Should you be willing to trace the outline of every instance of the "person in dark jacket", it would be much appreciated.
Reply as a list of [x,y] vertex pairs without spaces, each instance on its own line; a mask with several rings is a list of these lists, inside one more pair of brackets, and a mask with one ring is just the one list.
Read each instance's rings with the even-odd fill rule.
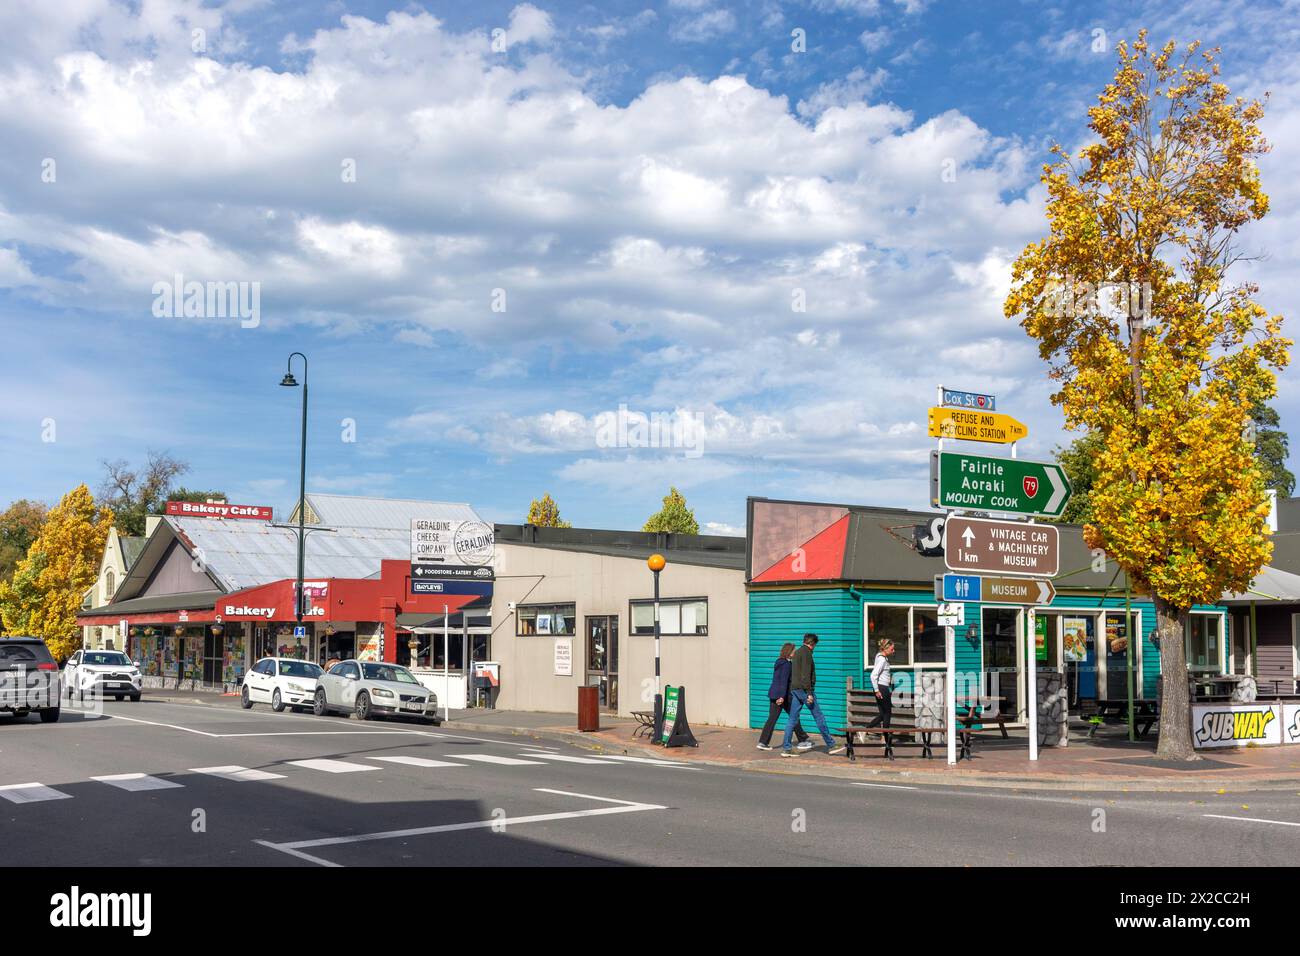
[[815,666],[813,660],[813,651],[820,639],[815,633],[804,634],[803,643],[791,659],[791,694],[793,701],[783,740],[782,757],[794,756],[791,746],[793,728],[799,726],[800,713],[805,706],[811,711],[815,722],[826,743],[827,753],[832,754],[843,752],[845,747],[836,747],[819,704],[815,696]]
[[[768,695],[770,707],[769,715],[762,729],[757,749],[768,751],[773,749],[770,744],[778,717],[783,712],[789,717],[791,702],[790,688],[791,680],[791,661],[795,648],[794,643],[786,642],[781,649],[780,655],[774,664],[773,676]],[[802,750],[811,749],[813,745],[808,736],[801,726],[796,726],[795,730],[799,741],[797,747]]]

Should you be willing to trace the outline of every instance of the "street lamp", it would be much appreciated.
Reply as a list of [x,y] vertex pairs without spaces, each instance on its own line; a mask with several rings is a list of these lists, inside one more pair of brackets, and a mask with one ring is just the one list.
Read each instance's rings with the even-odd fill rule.
[[303,363],[301,436],[300,455],[300,491],[298,511],[297,584],[295,599],[295,609],[296,621],[301,624],[303,617],[304,565],[305,547],[305,466],[306,456],[308,391],[307,384],[307,358],[302,352],[292,352],[288,358],[286,372],[280,384],[286,387],[295,387],[299,384],[294,377],[291,369],[292,359],[295,355],[301,358]]
[[654,588],[654,645],[655,667],[654,726],[654,743],[658,744],[662,740],[663,730],[663,704],[660,685],[660,573],[666,565],[666,560],[663,555],[656,553],[648,557],[647,564],[653,574]]

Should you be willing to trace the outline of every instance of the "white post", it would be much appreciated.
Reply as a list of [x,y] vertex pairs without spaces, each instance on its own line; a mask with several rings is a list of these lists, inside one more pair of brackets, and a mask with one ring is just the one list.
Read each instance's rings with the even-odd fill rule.
[[449,609],[448,605],[444,605],[444,716],[444,720],[449,720],[449,699],[450,695],[449,682]]
[[1027,608],[1024,617],[1027,634],[1026,643],[1028,647],[1027,682],[1029,751],[1029,759],[1035,762],[1038,758],[1038,697],[1036,659],[1036,614],[1033,608]]
[[957,762],[956,744],[957,740],[955,644],[955,632],[953,626],[945,626],[945,649],[947,665],[946,670],[945,692],[947,763],[954,766]]

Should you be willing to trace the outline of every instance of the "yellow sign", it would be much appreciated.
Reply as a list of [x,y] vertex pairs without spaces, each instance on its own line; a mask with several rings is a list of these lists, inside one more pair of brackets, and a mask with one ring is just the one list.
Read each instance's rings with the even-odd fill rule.
[[929,411],[928,433],[930,437],[955,439],[1004,444],[1025,439],[1028,435],[1027,426],[1006,414],[944,407],[932,407]]

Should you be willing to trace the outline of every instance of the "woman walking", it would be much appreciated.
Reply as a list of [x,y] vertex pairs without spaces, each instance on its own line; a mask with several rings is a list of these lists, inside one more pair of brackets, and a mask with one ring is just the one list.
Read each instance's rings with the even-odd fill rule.
[[871,686],[879,703],[879,715],[866,725],[889,728],[892,715],[892,675],[889,657],[896,651],[893,642],[887,638],[882,638],[878,645],[878,650],[870,675]]
[[[762,750],[772,750],[770,743],[779,714],[784,711],[789,719],[791,703],[790,687],[792,666],[791,661],[795,648],[794,644],[787,642],[781,648],[780,655],[774,664],[773,678],[769,690],[769,715],[762,729],[757,749]],[[807,750],[813,747],[806,732],[797,724],[795,729],[799,742],[796,747],[801,750]]]

